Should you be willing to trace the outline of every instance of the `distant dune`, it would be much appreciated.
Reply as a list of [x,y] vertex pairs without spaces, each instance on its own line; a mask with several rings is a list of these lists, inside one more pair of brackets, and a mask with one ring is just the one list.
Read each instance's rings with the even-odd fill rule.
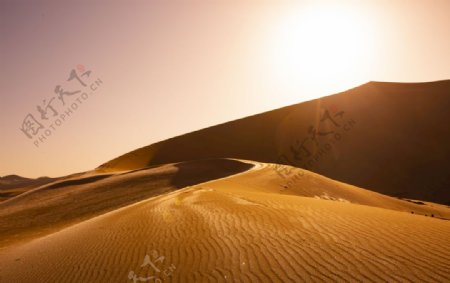
[[0,239],[9,239],[0,243],[0,282],[132,282],[153,277],[151,282],[215,282],[391,281],[449,282],[450,234],[450,208],[437,204],[397,199],[335,181],[311,172],[293,167],[249,161],[216,159],[170,164],[137,170],[104,174],[93,171],[44,186],[0,204]]
[[100,167],[102,171],[129,170],[152,165],[208,158],[238,158],[266,162],[287,164],[306,169],[343,182],[393,196],[431,201],[446,204],[450,204],[450,169],[448,161],[450,157],[450,133],[448,125],[450,118],[450,80],[425,83],[395,83],[371,82],[345,92],[275,110],[219,125],[169,139],[131,152],[110,161]]
[[42,177],[37,179],[32,179],[23,177],[16,175],[7,175],[9,176],[0,177],[0,202],[18,195],[37,187],[51,182],[56,179],[46,177]]

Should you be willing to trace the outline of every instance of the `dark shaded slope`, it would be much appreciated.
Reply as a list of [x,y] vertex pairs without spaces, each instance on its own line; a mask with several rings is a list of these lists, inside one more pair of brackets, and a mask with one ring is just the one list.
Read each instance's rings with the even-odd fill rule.
[[450,134],[448,123],[450,116],[450,80],[426,83],[395,83],[371,82],[345,92],[275,110],[208,128],[166,140],[134,151],[117,158],[101,166],[102,169],[132,169],[157,164],[207,158],[229,157],[287,164],[308,169],[331,178],[393,196],[413,198],[449,204],[450,200],[449,180]]

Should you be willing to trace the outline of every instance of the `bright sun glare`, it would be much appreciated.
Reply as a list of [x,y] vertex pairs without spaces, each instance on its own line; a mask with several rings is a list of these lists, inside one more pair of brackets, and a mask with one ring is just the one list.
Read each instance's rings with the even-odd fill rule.
[[370,22],[368,13],[342,6],[310,4],[310,5],[289,11],[288,15],[282,15],[279,24],[275,26],[274,33],[269,44],[272,75],[276,80],[278,85],[288,88],[300,88],[309,92],[313,95],[324,94],[324,92],[343,90],[362,82],[369,80],[368,75],[372,64],[373,52],[374,32]]

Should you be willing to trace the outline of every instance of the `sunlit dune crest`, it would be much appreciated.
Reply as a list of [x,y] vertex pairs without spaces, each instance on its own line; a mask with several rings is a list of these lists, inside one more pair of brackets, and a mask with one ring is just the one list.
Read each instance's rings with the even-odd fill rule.
[[[435,217],[450,218],[450,208],[434,204],[418,204],[385,196],[338,182],[304,170],[273,164],[232,160],[210,160],[155,167],[132,172],[124,172],[86,181],[84,175],[75,178],[66,186],[61,182],[36,190],[46,191],[39,202],[33,201],[33,193],[16,200],[16,206],[2,210],[2,228],[18,222],[11,217],[44,207],[46,202],[51,202],[54,208],[71,206],[72,214],[82,209],[92,217],[88,220],[75,219],[66,213],[59,213],[58,226],[67,228],[43,231],[40,225],[35,227],[34,235],[44,235],[33,240],[20,241],[20,237],[33,238],[23,228],[15,238],[17,243],[3,244],[0,254],[2,279],[6,282],[67,282],[125,282],[129,274],[143,277],[155,274],[170,282],[205,282],[316,281],[366,280],[447,281],[448,275],[450,225],[446,221]],[[136,199],[135,203],[118,205],[112,201],[128,189],[138,196],[146,191],[153,197]],[[173,190],[179,183],[177,172],[181,174],[186,170],[190,173],[184,176],[202,176],[207,179],[214,179],[221,175],[226,177],[199,183],[194,177],[189,186]],[[165,259],[157,264],[160,273],[144,267],[145,255],[154,253],[162,254]],[[43,224],[54,218],[54,212],[35,219]],[[290,179],[282,178],[277,172],[288,169],[294,173]],[[106,204],[102,210],[96,211],[91,195],[96,195],[97,202]],[[73,193],[80,202],[67,204]]]

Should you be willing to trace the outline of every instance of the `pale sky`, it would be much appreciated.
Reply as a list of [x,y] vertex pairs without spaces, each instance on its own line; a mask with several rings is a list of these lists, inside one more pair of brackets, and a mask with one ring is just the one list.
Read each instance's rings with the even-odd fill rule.
[[[0,58],[1,68],[0,133],[0,175],[17,174],[28,177],[59,176],[92,169],[104,162],[129,151],[158,141],[205,127],[341,91],[369,81],[388,81],[411,82],[450,79],[450,0],[310,1],[76,1],[0,1]],[[26,132],[21,130],[24,120],[29,113],[45,128],[28,127]],[[65,107],[54,91],[57,84],[67,91],[83,90],[71,96],[63,95]],[[46,107],[48,120],[43,120],[37,108],[54,98],[51,104],[57,113]],[[73,68],[78,75],[91,70],[90,75],[80,77],[86,88],[75,79],[67,81]],[[78,108],[62,121],[61,116],[74,102]],[[49,131],[46,139],[35,145],[36,139]],[[103,83],[90,90],[97,78]],[[81,98],[83,91],[89,95]]]

